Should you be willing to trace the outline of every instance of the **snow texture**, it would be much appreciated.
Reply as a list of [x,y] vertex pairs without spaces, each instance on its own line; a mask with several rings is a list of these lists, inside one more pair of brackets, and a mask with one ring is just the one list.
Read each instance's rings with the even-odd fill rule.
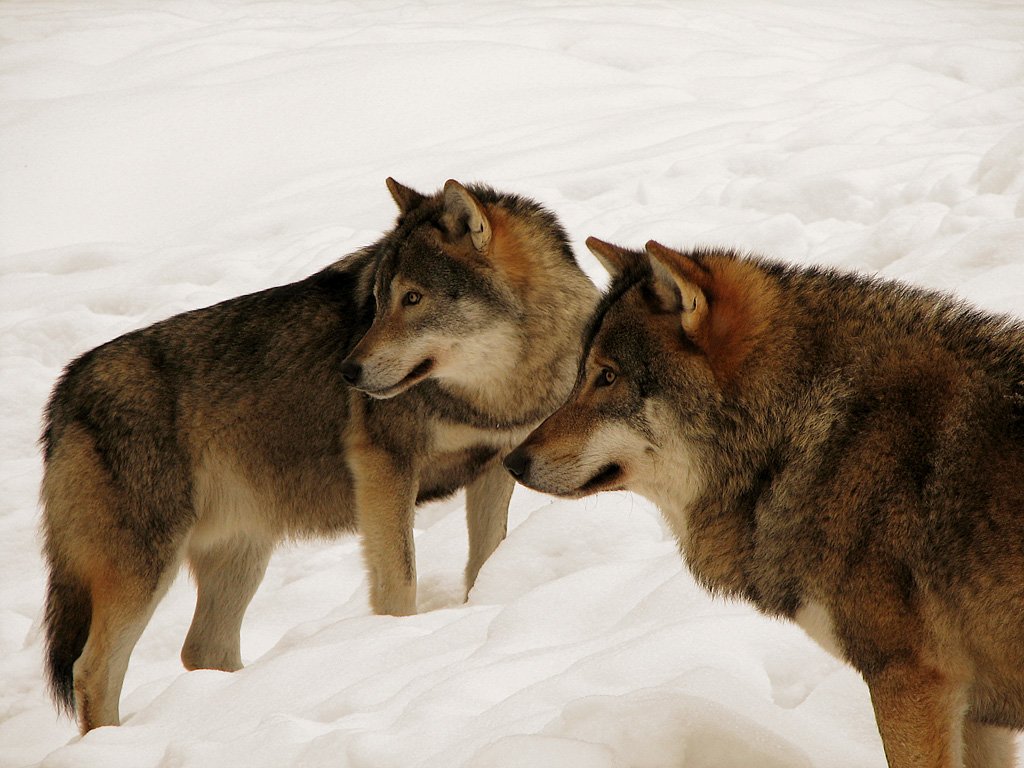
[[606,276],[581,245],[587,234],[635,246],[652,237],[673,245],[721,244],[797,262],[833,265],[953,291],[988,309],[1019,313],[1024,304],[1024,13],[1018,2],[871,0],[856,3],[720,0],[665,2],[211,0],[147,3],[124,0],[10,0],[0,5],[0,454],[0,767],[94,768],[281,766],[552,768],[882,767],[885,763],[864,683],[795,628],[760,617],[745,605],[712,600],[690,579],[656,510],[640,497],[616,493],[571,503],[516,489],[507,539],[484,568],[467,604],[459,599],[466,548],[462,496],[422,509],[416,522],[421,614],[406,618],[371,616],[356,538],[288,546],[277,553],[243,625],[243,672],[184,671],[177,660],[195,599],[187,577],[179,577],[134,652],[122,698],[123,727],[98,729],[81,740],[44,696],[40,619],[45,580],[37,529],[41,408],[62,366],[75,355],[128,330],[232,296],[300,278],[378,237],[396,214],[383,182],[387,175],[428,192],[448,179],[478,180],[537,198],[561,215],[589,275],[602,284]]

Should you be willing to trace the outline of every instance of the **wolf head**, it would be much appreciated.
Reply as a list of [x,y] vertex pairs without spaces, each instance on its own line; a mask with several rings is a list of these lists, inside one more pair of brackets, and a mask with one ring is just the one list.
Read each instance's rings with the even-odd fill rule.
[[567,497],[578,497],[604,490],[627,489],[637,491],[663,506],[684,503],[701,489],[706,447],[720,440],[729,420],[729,404],[736,391],[744,386],[745,369],[768,329],[770,313],[765,310],[774,290],[757,264],[724,252],[677,253],[651,240],[645,252],[628,250],[591,238],[586,243],[614,278],[591,320],[576,383],[569,399],[506,458],[505,466],[521,483],[541,491]]
[[381,243],[372,285],[376,308],[372,325],[343,363],[342,374],[351,385],[376,398],[390,398],[431,377],[449,385],[480,389],[495,385],[527,351],[525,315],[536,310],[539,283],[558,274],[543,261],[560,261],[577,269],[566,236],[554,216],[536,204],[513,195],[501,195],[484,186],[467,187],[451,179],[437,195],[425,196],[388,178],[388,187],[401,212],[396,228]]

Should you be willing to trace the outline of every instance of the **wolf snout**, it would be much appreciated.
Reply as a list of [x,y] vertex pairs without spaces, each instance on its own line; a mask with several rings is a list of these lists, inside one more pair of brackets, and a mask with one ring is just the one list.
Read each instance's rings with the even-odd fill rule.
[[362,374],[362,365],[357,361],[347,360],[342,363],[340,372],[343,379],[350,385],[356,385]]
[[531,458],[522,445],[505,457],[503,461],[503,465],[508,472],[517,480],[521,480],[528,473],[531,462]]

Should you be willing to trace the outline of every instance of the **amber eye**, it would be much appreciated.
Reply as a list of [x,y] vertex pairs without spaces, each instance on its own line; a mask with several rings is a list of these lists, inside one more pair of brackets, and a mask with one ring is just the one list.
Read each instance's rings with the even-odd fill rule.
[[614,371],[608,368],[603,368],[598,375],[595,385],[598,387],[606,387],[611,385],[616,381],[617,375]]
[[410,306],[418,304],[421,300],[422,297],[420,293],[415,291],[408,291],[404,296],[402,302],[404,306]]

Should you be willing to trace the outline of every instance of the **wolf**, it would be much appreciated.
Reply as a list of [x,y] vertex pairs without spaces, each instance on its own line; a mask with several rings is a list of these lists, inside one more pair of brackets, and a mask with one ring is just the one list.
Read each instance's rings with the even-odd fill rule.
[[507,507],[514,484],[499,460],[566,397],[574,380],[583,326],[599,295],[574,258],[566,233],[552,213],[530,199],[452,180],[430,196],[388,179],[387,185],[400,211],[396,225],[379,240],[307,278],[175,316],[97,347],[68,364],[48,400],[43,437],[42,525],[49,576],[44,617],[49,684],[57,706],[76,716],[81,731],[119,723],[119,697],[131,650],[183,561],[197,584],[197,607],[180,656],[185,668],[240,669],[240,623],[278,541],[359,531],[373,611],[404,616],[416,611],[416,574],[412,525],[415,506],[465,488],[469,551],[464,583],[468,594],[482,565],[506,534]]
[[796,621],[817,641],[858,670],[866,681],[889,766],[999,768],[1013,765],[1013,731],[1024,727],[1024,326],[1016,320],[979,311],[950,296],[875,278],[789,265],[718,249],[673,250],[652,241],[640,252],[590,238],[587,244],[614,277],[589,322],[576,383],[569,399],[503,461],[516,480],[536,490],[571,498],[614,489],[631,489],[657,503],[694,577],[715,594],[745,599],[766,614]]

